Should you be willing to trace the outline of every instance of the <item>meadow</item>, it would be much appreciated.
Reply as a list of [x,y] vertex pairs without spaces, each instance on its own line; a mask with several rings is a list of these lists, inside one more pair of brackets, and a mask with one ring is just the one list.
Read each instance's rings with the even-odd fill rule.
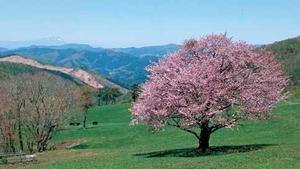
[[[210,143],[214,151],[206,153],[197,153],[193,150],[197,145],[197,141],[192,135],[178,130],[174,128],[168,127],[164,130],[156,133],[152,133],[147,126],[142,125],[134,126],[130,126],[130,114],[128,110],[130,104],[126,103],[122,104],[94,107],[90,109],[88,118],[89,126],[87,130],[80,127],[69,127],[55,135],[52,141],[54,143],[73,141],[78,141],[80,144],[70,149],[48,151],[38,154],[38,160],[37,164],[0,165],[0,169],[62,169],[78,169],[87,168],[91,169],[110,168],[114,169],[121,168],[139,169],[140,168],[183,168],[187,169],[198,168],[226,168],[230,169],[235,168],[267,168],[277,169],[286,168],[300,168],[300,100],[290,100],[278,105],[273,112],[274,116],[272,120],[264,121],[250,121],[244,122],[232,129],[222,129],[213,134]],[[97,121],[100,123],[96,126],[92,125],[92,121]]]

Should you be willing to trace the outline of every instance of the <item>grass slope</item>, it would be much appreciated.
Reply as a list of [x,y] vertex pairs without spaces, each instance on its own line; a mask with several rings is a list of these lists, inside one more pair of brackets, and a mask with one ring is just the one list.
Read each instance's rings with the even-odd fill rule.
[[63,79],[68,80],[75,83],[79,85],[83,84],[82,82],[76,79],[69,75],[58,71],[54,71],[43,69],[37,68],[32,66],[16,63],[4,62],[0,62],[0,79],[9,77],[17,75],[23,73],[27,73],[34,74],[40,72],[46,72],[51,74],[57,76],[61,77]]
[[299,84],[300,80],[300,37],[296,37],[296,38],[287,39],[285,40],[276,42],[269,45],[264,46],[265,49],[274,53],[283,65],[285,69],[287,74],[291,77],[291,79],[294,83]]
[[263,46],[263,48],[274,53],[278,60],[280,61],[284,68],[286,74],[290,79],[291,84],[290,89],[294,91],[293,92],[291,97],[300,98],[300,47],[300,37],[294,37],[296,38],[292,38],[272,43],[272,44],[267,45]]
[[37,69],[33,67],[21,64],[17,64],[5,62],[0,62],[0,79],[3,78],[11,76],[16,75],[23,72],[29,73],[33,73],[37,72]]
[[189,169],[196,168],[226,168],[230,169],[235,168],[239,169],[244,168],[300,168],[300,103],[296,101],[291,102],[282,103],[274,110],[275,118],[269,121],[257,121],[245,122],[233,129],[223,129],[213,134],[211,140],[211,144],[215,149],[215,153],[199,154],[193,153],[192,149],[197,146],[196,140],[189,134],[173,128],[167,128],[161,132],[153,134],[149,132],[147,127],[142,125],[134,126],[129,126],[130,116],[128,109],[130,104],[122,104],[99,107],[95,107],[90,110],[88,119],[90,124],[93,121],[99,121],[100,124],[96,127],[91,127],[86,130],[76,127],[72,127],[58,133],[52,141],[57,142],[71,140],[81,140],[82,144],[70,150],[57,150],[45,152],[38,155],[39,160],[39,164],[12,166],[4,166],[4,168],[49,169],[91,169],[110,168],[114,169],[123,168],[137,169],[146,168],[181,168]]

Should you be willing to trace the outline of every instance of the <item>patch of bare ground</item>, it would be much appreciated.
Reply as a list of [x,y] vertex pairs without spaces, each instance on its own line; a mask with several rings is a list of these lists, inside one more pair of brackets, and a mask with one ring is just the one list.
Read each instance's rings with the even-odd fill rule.
[[37,160],[36,162],[28,163],[24,163],[6,164],[0,165],[0,169],[13,169],[19,167],[25,167],[33,165],[41,164],[46,163],[53,163],[61,161],[69,160],[73,160],[89,158],[110,155],[106,152],[102,152],[93,150],[81,150],[71,149],[85,142],[85,140],[68,140],[66,141],[56,142],[51,145],[50,150],[42,153],[38,153],[37,156]]
[[48,163],[55,163],[60,161],[73,160],[85,159],[102,156],[105,156],[110,155],[106,152],[97,151],[89,150],[75,150],[71,149],[69,150],[58,150],[48,151],[41,153],[37,154],[37,162],[31,163],[24,163],[12,164],[8,164],[0,165],[0,169],[14,169],[20,167],[29,167],[33,165],[36,165]]
[[70,149],[75,147],[81,144],[82,143],[86,142],[85,141],[77,140],[66,140],[68,141],[64,141],[56,142],[52,144],[50,149],[55,150],[59,150]]

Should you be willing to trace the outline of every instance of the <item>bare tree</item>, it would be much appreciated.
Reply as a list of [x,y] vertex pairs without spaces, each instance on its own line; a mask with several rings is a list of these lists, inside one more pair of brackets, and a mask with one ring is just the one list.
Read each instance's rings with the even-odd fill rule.
[[24,85],[20,84],[25,80],[23,76],[21,76],[17,78],[12,78],[8,80],[3,81],[1,84],[3,90],[7,92],[5,98],[7,102],[11,103],[9,106],[10,115],[13,120],[14,118],[14,123],[15,129],[17,133],[16,134],[18,138],[19,145],[20,151],[23,151],[24,149],[23,130],[22,125],[23,121],[22,116],[25,104],[26,96],[24,93]]
[[76,90],[75,86],[57,77],[48,74],[42,73],[43,74],[38,74],[32,77],[34,79],[26,81],[27,84],[23,84],[27,86],[26,91],[28,95],[28,104],[25,108],[28,115],[26,120],[28,124],[26,127],[28,131],[30,131],[35,139],[38,152],[44,151],[53,135],[63,122],[64,113],[72,106],[72,102],[74,97],[72,93]]
[[16,87],[14,84],[16,83],[1,83],[0,98],[0,122],[1,126],[0,133],[2,139],[0,139],[0,143],[4,144],[3,148],[5,152],[14,152],[18,149],[16,144],[18,136],[18,139],[20,151],[23,151],[24,147],[22,135],[21,118],[21,110],[24,105],[24,100],[21,94],[22,91],[20,87]]
[[[2,104],[5,103],[0,99],[1,103],[0,101],[0,150],[7,153],[8,152],[16,152],[16,137],[14,125],[14,120],[11,120],[10,113],[5,109],[7,105]],[[2,94],[1,96],[3,96]]]
[[[8,92],[8,96],[7,100],[11,101],[10,106],[7,106],[14,116],[12,119],[16,124],[20,124],[20,130],[18,126],[16,131],[20,131],[20,135],[19,140],[23,140],[22,136],[27,137],[25,138],[28,151],[34,151],[32,146],[36,145],[36,150],[40,152],[46,150],[50,140],[55,132],[63,125],[66,118],[66,111],[73,106],[76,99],[76,90],[79,90],[78,86],[61,78],[47,73],[37,73],[35,74],[25,74],[19,75],[11,79],[5,81],[4,88],[1,84],[2,91]],[[23,143],[20,142],[20,148],[23,147]]]

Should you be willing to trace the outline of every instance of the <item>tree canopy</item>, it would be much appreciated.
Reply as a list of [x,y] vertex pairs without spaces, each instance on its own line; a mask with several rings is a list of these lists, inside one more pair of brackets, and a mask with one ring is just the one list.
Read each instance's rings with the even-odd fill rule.
[[205,36],[198,40],[192,39],[186,41],[180,50],[171,54],[148,68],[149,74],[149,80],[141,86],[142,90],[138,100],[132,106],[132,123],[145,122],[155,129],[158,129],[166,125],[174,126],[195,135],[199,141],[199,150],[206,151],[209,145],[209,135],[220,128],[235,126],[241,120],[259,118],[267,118],[270,114],[270,110],[280,101],[285,98],[283,91],[289,80],[282,75],[281,65],[276,60],[271,53],[263,51],[254,51],[250,46],[243,42],[234,42],[224,34],[219,35],[211,35]]

